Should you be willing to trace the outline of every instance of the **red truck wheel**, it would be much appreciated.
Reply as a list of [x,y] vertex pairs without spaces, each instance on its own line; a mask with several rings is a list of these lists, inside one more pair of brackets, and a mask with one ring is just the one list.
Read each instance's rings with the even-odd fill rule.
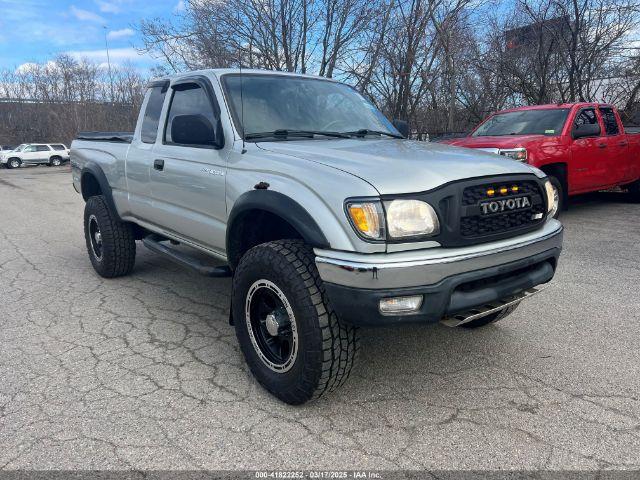
[[562,184],[555,176],[549,175],[548,178],[553,187],[554,191],[554,199],[557,203],[557,208],[553,214],[553,218],[557,219],[559,217],[560,213],[564,207],[564,190]]

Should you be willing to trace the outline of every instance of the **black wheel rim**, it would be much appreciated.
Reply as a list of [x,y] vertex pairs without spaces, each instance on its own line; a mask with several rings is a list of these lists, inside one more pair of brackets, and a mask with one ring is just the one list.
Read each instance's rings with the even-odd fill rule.
[[88,222],[88,232],[90,240],[92,250],[95,257],[98,261],[102,261],[103,249],[103,241],[101,232],[95,215],[90,215]]
[[247,295],[245,308],[247,329],[253,346],[260,359],[268,368],[279,373],[283,373],[291,369],[296,360],[298,345],[298,338],[296,321],[291,307],[285,295],[273,282],[266,280],[258,280],[250,287]]

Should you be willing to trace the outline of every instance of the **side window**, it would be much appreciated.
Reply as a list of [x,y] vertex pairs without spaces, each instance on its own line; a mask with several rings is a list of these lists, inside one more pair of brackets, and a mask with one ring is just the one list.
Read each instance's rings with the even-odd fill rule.
[[594,108],[587,108],[589,109],[584,109],[579,112],[576,116],[574,124],[576,126],[588,124],[598,124],[596,113]]
[[40,145],[36,147],[36,151],[40,152],[49,151],[50,151],[49,147],[45,145]]
[[149,89],[149,96],[144,115],[141,128],[141,140],[145,143],[155,143],[163,104],[166,92],[165,88],[161,86],[156,86]]
[[67,148],[64,145],[56,144],[50,146],[57,151],[65,150]]
[[25,154],[26,153],[36,152],[36,147],[34,146],[29,146],[24,149]]
[[612,108],[608,107],[600,108],[600,110],[602,115],[605,128],[606,135],[619,135],[619,130],[618,123],[614,112]]
[[[176,85],[173,89],[173,95],[169,109],[164,138],[165,143],[181,145],[215,146],[216,142],[215,133],[215,128],[218,119],[210,99],[205,90],[200,85],[193,83]],[[177,122],[173,121],[180,116]],[[179,131],[173,130],[180,127]]]

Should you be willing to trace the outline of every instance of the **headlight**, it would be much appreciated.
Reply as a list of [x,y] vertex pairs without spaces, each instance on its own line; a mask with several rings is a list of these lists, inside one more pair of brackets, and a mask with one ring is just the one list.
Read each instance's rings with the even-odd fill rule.
[[385,240],[384,218],[380,201],[355,201],[347,203],[346,208],[348,215],[355,230],[363,237],[370,240]]
[[394,200],[386,205],[387,228],[390,238],[395,239],[419,236],[434,235],[439,232],[439,224],[437,216],[433,208],[427,203],[417,200],[412,200]]
[[499,154],[513,159],[518,161],[525,162],[527,161],[527,150],[524,148],[514,148],[512,149],[499,149]]
[[553,217],[557,212],[559,204],[559,193],[557,189],[552,184],[548,178],[545,182],[545,187],[547,199],[547,212],[549,217]]

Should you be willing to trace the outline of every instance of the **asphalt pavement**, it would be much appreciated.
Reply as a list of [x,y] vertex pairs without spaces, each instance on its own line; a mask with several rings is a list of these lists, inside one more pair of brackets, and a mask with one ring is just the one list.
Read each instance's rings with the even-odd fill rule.
[[397,329],[364,329],[360,361],[342,390],[302,407],[287,406],[271,397],[253,379],[245,365],[228,319],[230,281],[202,278],[151,253],[139,244],[135,271],[129,277],[105,281],[94,273],[86,252],[82,226],[83,200],[72,188],[69,167],[0,170],[0,469],[361,469],[373,470],[472,469],[579,470],[640,469],[640,204],[630,203],[623,194],[603,193],[577,198],[561,219],[565,225],[565,245],[556,277],[548,289],[521,305],[515,313],[500,323],[478,330],[452,329],[439,325],[414,326]]

